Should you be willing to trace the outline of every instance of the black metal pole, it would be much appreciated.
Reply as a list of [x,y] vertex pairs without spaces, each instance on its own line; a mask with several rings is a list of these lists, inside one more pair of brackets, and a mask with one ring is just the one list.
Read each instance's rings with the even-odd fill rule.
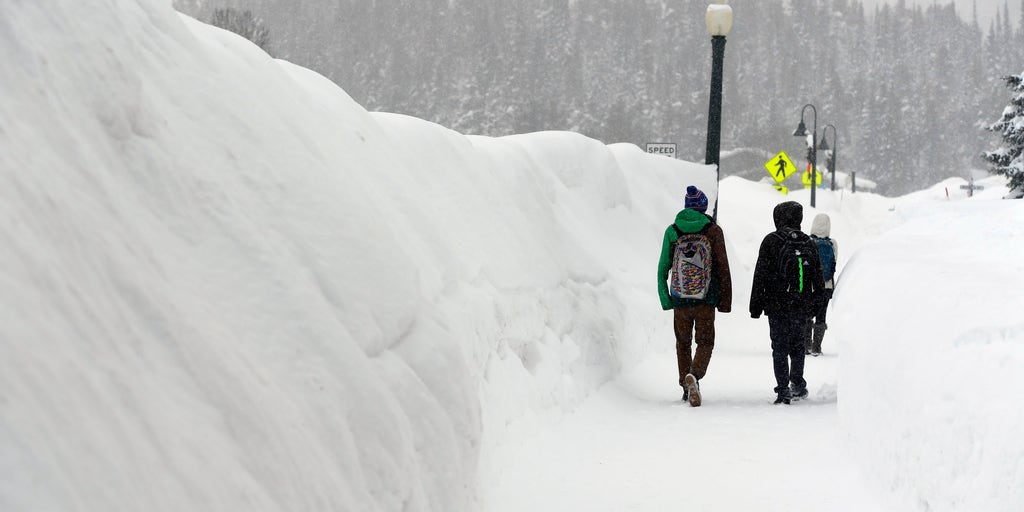
[[812,137],[811,180],[811,208],[816,207],[816,200],[817,176],[816,167],[817,151],[816,144],[817,146],[816,136],[816,112],[815,115],[815,120],[814,124],[815,128],[812,133]]
[[836,190],[835,186],[836,166],[838,143],[837,131],[834,125],[828,124],[823,130],[823,134],[831,127],[833,134],[833,139],[832,156],[830,169],[831,177],[830,189],[834,192]]
[[816,108],[811,104],[806,104],[801,111],[801,123],[803,123],[804,114],[807,107],[811,107],[814,118],[812,133],[811,158],[811,175],[810,177],[811,185],[810,204],[812,208],[816,206],[816,199],[817,177],[816,165],[817,143],[816,137],[817,133],[816,126],[816,117],[817,119]]
[[713,218],[717,221],[718,205],[718,197],[720,193],[720,148],[723,72],[724,50],[726,42],[726,36],[712,36],[712,48],[713,52],[707,135],[706,157],[705,163],[709,165],[714,164],[716,168],[716,188],[717,186]]
[[834,191],[836,190],[835,183],[837,155],[838,151],[838,138],[835,127],[833,127],[833,137],[832,160],[832,168],[830,169],[832,173],[832,177],[831,190]]

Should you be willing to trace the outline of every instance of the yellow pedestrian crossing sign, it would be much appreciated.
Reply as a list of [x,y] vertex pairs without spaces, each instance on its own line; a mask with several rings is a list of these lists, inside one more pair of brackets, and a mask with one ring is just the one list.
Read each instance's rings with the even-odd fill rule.
[[[805,188],[810,188],[812,185],[811,181],[812,173],[811,175],[812,168],[809,163],[807,169],[802,175],[801,180]],[[815,169],[816,184],[820,186],[824,183],[822,173]]]
[[784,151],[780,152],[764,163],[764,167],[776,182],[781,183],[796,171],[795,166]]

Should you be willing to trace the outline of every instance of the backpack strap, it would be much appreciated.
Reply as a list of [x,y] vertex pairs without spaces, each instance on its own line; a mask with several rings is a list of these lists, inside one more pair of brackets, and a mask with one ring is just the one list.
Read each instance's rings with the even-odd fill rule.
[[[674,222],[671,225],[677,236],[676,240],[672,242],[672,248],[674,251],[676,245],[685,233],[682,232]],[[688,233],[691,234],[699,234],[707,236],[707,232],[714,223],[707,223],[702,229],[695,233]]]

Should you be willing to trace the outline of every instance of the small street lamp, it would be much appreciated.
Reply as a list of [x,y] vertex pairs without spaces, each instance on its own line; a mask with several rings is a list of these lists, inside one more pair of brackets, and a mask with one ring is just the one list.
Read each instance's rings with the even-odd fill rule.
[[[707,30],[712,37],[712,44],[713,54],[712,59],[711,90],[710,94],[706,154],[705,163],[716,165],[716,187],[720,188],[718,184],[720,180],[720,151],[723,65],[726,37],[731,29],[733,21],[732,7],[724,4],[724,0],[715,0],[715,4],[708,5],[705,18]],[[714,210],[714,217],[717,221],[719,190],[716,190],[716,196]]]
[[837,134],[835,126],[830,123],[823,128],[823,134],[819,149],[826,152],[830,149],[827,144],[826,134],[828,129],[831,128],[833,135],[833,142],[834,146],[832,150],[829,169],[831,176],[830,190],[834,192],[836,190],[835,185],[835,166],[838,143]]
[[811,136],[812,137],[810,158],[811,168],[811,185],[810,204],[812,208],[816,206],[817,173],[816,168],[817,141],[816,118],[817,118],[816,109],[812,104],[806,104],[801,111],[801,119],[797,128],[794,132],[794,136],[807,137],[807,130],[804,121],[804,114],[809,106],[814,114]]

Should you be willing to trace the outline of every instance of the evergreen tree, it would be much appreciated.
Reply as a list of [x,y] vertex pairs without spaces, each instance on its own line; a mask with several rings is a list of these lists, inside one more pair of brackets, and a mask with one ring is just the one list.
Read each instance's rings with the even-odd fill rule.
[[[571,130],[608,142],[677,141],[680,158],[701,162],[706,141],[711,45],[703,22],[708,0],[291,0],[173,0],[174,6],[200,19],[209,19],[218,4],[243,5],[273,31],[275,55],[324,74],[367,109],[406,113],[467,133],[496,136],[534,130]],[[978,149],[986,147],[991,134],[976,128],[1006,103],[994,79],[1024,61],[1024,28],[1012,20],[1004,3],[1024,0],[985,0],[1000,2],[998,22],[979,27],[976,7],[961,18],[950,1],[874,3],[869,13],[861,0],[728,0],[737,17],[726,48],[722,116],[723,174],[760,179],[762,160],[781,149],[802,155],[804,142],[790,135],[805,103],[816,105],[819,125],[834,124],[842,141],[841,169],[876,182],[882,194],[901,194],[927,187],[977,163]]]
[[239,11],[233,8],[222,8],[214,11],[209,23],[220,28],[233,32],[249,40],[254,43],[266,52],[270,54],[270,31],[264,26],[263,22],[255,17],[251,10]]
[[1020,16],[1018,20],[1018,28],[1015,46],[1017,51],[1016,60],[1018,62],[1024,61],[1024,0],[1021,0],[1020,4]]
[[1003,112],[1000,120],[986,128],[990,131],[999,133],[1004,145],[997,150],[983,153],[983,157],[990,165],[989,171],[994,174],[1005,176],[1009,181],[1008,185],[1019,199],[1024,193],[1024,130],[1024,73],[1004,77],[1004,81],[1014,94],[1009,105]]

